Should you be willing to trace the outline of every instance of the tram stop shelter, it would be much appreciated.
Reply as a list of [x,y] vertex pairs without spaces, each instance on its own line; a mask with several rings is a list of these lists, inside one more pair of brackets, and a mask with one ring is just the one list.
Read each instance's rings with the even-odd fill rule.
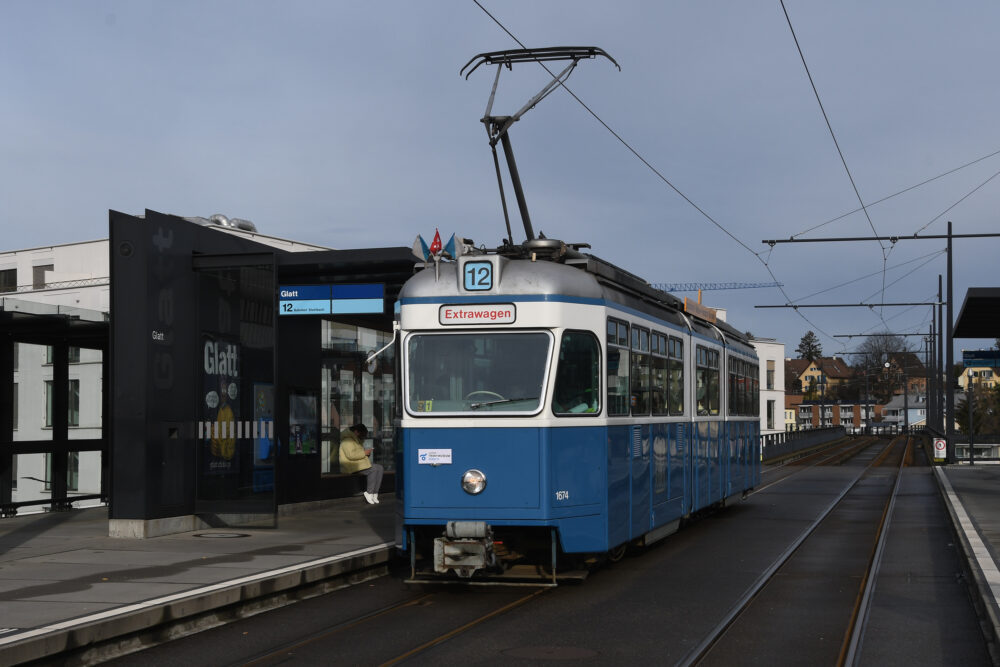
[[[953,338],[984,339],[1000,339],[1000,287],[976,287],[967,289],[966,295],[953,329]],[[996,455],[997,444],[991,445],[977,441],[973,447],[971,437],[967,436],[960,442],[968,453],[968,460],[971,464],[977,460],[998,461]],[[965,352],[963,361],[968,367],[972,358],[975,366],[990,366],[994,368],[994,377],[1000,372],[1000,351]],[[958,457],[955,452],[956,438],[951,438],[949,444],[949,462],[957,457],[966,460],[965,456]],[[992,443],[998,442],[993,438]]]
[[[394,305],[401,286],[417,269],[409,246],[334,250],[148,210],[141,216],[109,211],[108,265],[110,288],[110,314],[20,301],[17,295],[0,300],[0,376],[11,379],[18,370],[18,346],[33,345],[48,383],[49,441],[24,441],[25,423],[17,428],[17,405],[28,406],[12,381],[0,382],[0,404],[16,409],[0,411],[0,507],[5,514],[17,512],[17,457],[44,453],[49,468],[43,474],[52,510],[82,499],[65,489],[67,451],[74,462],[91,450],[101,472],[98,498],[108,502],[111,536],[146,537],[213,526],[274,526],[279,506],[322,501],[354,495],[361,490],[363,477],[339,473],[339,430],[360,422],[367,426],[375,460],[386,468],[382,491],[394,489],[394,426],[399,379],[393,344]],[[101,396],[99,437],[67,425],[68,386],[80,348],[100,350],[95,383]],[[297,290],[326,293],[327,310],[293,304],[281,315],[282,295]]]

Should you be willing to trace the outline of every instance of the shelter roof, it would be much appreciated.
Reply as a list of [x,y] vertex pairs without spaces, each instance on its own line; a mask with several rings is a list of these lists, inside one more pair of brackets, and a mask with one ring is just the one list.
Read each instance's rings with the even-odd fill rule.
[[109,332],[109,317],[107,313],[82,308],[29,301],[21,298],[7,297],[0,299],[0,330],[10,335],[14,341],[44,345],[66,342],[75,346],[96,349],[106,349]]
[[1000,288],[975,287],[967,290],[965,298],[957,319],[955,323],[953,337],[958,338],[995,338],[1000,337]]

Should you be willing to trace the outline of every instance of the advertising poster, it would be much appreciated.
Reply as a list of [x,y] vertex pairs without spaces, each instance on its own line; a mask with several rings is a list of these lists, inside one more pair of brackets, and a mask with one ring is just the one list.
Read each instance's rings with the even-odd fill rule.
[[253,388],[254,421],[252,431],[254,442],[253,492],[273,491],[274,469],[275,459],[277,455],[277,444],[274,431],[274,388],[272,384],[254,383]]
[[305,393],[289,393],[289,455],[318,454],[318,401],[315,394]]
[[239,344],[208,334],[204,334],[203,339],[203,375],[202,420],[206,427],[202,441],[202,458],[203,472],[213,475],[224,475],[238,471],[238,450],[236,445],[237,425],[239,418]]

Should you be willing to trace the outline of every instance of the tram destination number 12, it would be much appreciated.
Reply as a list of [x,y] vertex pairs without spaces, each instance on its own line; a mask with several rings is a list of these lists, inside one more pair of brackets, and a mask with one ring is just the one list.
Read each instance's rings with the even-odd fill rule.
[[487,291],[492,289],[493,285],[493,266],[491,262],[485,261],[470,261],[465,264],[464,269],[464,289],[468,291]]

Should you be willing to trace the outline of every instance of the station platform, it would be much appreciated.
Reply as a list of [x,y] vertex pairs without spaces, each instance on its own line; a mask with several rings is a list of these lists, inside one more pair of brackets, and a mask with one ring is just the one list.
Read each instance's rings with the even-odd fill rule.
[[960,465],[934,466],[934,473],[956,532],[978,596],[976,602],[985,627],[984,631],[989,636],[994,662],[1000,662],[1000,465],[992,464]]
[[[62,656],[73,655],[76,662],[97,661],[108,655],[191,629],[221,625],[236,618],[385,574],[394,552],[394,496],[383,494],[379,505],[369,505],[360,497],[338,499],[279,514],[277,528],[215,528],[144,539],[109,538],[106,507],[0,519],[0,666],[41,660],[62,663]],[[945,541],[953,525],[981,602],[980,613],[994,634],[993,647],[1000,646],[1000,465],[953,465],[925,468],[917,475],[926,481],[925,493],[938,486],[948,512],[926,517],[926,521],[940,525],[917,527],[923,534],[932,529]],[[940,614],[942,601],[932,594],[914,604],[927,606],[927,614]],[[918,651],[922,630],[913,623],[915,636],[908,642]],[[898,536],[912,553],[916,540],[903,532]],[[925,610],[908,608],[901,611],[910,619],[919,617]],[[914,568],[913,553],[899,567]],[[892,650],[898,655],[900,638],[897,630]],[[101,644],[109,639],[119,643],[112,649]]]
[[[360,496],[310,504],[302,508],[282,508],[275,528],[212,528],[145,539],[108,538],[108,512],[106,507],[24,515],[0,520],[0,665],[10,665],[56,657],[113,638],[136,642],[136,648],[149,639],[142,634],[181,621],[192,627],[211,627],[244,615],[385,574],[394,552],[394,495],[381,493],[379,505],[370,505]],[[99,653],[83,659],[100,660]]]

